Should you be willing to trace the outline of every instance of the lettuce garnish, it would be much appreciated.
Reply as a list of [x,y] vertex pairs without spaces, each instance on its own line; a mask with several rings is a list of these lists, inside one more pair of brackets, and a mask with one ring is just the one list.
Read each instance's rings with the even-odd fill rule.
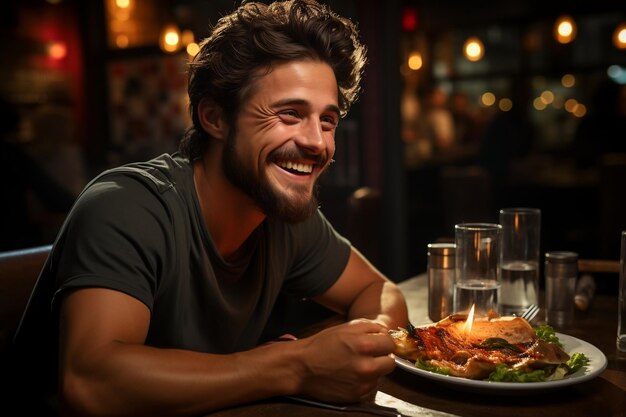
[[557,345],[562,348],[564,347],[556,335],[555,330],[549,325],[545,324],[538,326],[534,329],[537,338],[546,342],[552,343]]
[[489,376],[487,380],[495,382],[541,382],[546,380],[546,372],[544,369],[540,369],[528,372],[524,372],[512,368],[504,364],[498,364],[493,372]]
[[421,360],[423,359],[419,359],[415,362],[415,366],[420,369],[433,372],[444,375],[448,375],[450,374],[450,370],[446,367],[436,366],[427,361]]
[[566,363],[566,364],[569,369],[567,375],[574,373],[589,363],[589,358],[587,358],[585,354],[578,352],[572,354],[570,358]]

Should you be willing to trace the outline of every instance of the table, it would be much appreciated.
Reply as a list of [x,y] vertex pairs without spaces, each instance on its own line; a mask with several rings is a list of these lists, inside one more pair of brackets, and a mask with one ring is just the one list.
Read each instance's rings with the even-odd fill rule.
[[[534,417],[539,416],[562,417],[590,416],[599,417],[613,417],[626,416],[626,353],[618,352],[615,345],[617,322],[617,297],[610,295],[598,295],[592,299],[588,311],[576,311],[575,326],[556,330],[592,343],[604,353],[608,360],[608,367],[598,378],[575,385],[544,393],[534,392],[530,395],[481,393],[467,392],[431,381],[398,368],[381,380],[379,391],[424,408],[466,417]],[[372,416],[366,413],[356,412],[348,413],[317,408],[293,403],[283,399],[271,399],[266,401],[235,407],[210,414],[211,417],[318,416]],[[430,323],[427,314],[427,290],[425,273],[398,284],[408,300],[410,321],[416,325]],[[442,415],[434,412],[422,414],[426,416]]]

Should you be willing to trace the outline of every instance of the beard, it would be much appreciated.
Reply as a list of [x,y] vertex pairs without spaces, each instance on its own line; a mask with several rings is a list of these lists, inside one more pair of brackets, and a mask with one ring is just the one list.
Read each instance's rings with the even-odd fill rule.
[[[319,187],[317,181],[314,185],[312,195],[306,196],[304,191],[295,197],[289,197],[271,184],[265,172],[262,169],[258,175],[239,158],[236,149],[235,132],[231,131],[226,141],[222,157],[222,163],[226,178],[238,188],[251,198],[268,217],[279,219],[287,223],[296,223],[301,222],[310,217],[319,208],[318,195]],[[312,158],[325,165],[325,158],[316,155]],[[285,152],[280,152],[283,159],[290,159],[285,157]],[[277,156],[273,154],[273,160]]]

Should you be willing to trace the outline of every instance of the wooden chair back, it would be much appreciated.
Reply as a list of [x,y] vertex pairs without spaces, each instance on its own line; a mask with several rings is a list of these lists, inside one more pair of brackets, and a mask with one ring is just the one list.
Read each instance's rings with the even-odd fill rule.
[[383,214],[383,209],[381,192],[378,189],[370,187],[361,187],[352,192],[348,198],[348,212],[346,236],[356,248],[368,258],[376,267],[381,268],[383,261],[383,222],[382,218]]
[[14,335],[33,288],[39,276],[41,270],[51,250],[52,245],[48,245],[10,251],[0,252],[0,352],[5,351]]

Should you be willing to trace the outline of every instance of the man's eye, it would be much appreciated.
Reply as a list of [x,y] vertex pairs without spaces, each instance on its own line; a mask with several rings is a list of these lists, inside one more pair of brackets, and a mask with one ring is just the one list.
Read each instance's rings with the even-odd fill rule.
[[279,113],[283,116],[290,118],[296,118],[298,117],[298,113],[296,111],[292,110],[286,110]]
[[321,120],[325,127],[330,128],[334,128],[337,126],[338,122],[339,121],[335,118],[331,116],[327,116],[329,117],[322,117]]

